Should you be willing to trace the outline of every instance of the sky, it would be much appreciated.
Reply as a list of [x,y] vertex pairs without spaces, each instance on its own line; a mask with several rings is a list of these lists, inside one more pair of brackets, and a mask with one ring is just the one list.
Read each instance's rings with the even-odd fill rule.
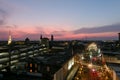
[[91,40],[118,40],[118,34],[120,31],[120,0],[0,0],[0,40],[7,40],[9,35],[9,30],[11,33],[13,41],[14,40],[23,40],[27,37],[31,40],[39,40],[41,34],[43,37],[47,37],[50,38],[51,34],[54,35],[55,40],[75,40],[73,39],[84,40],[88,39]]

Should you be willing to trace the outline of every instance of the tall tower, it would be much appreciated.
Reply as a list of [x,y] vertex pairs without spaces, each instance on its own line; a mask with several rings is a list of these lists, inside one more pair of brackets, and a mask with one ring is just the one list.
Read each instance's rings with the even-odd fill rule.
[[40,45],[42,40],[42,35],[40,35]]
[[120,33],[118,33],[119,43],[120,41]]
[[9,46],[12,42],[11,32],[9,31],[8,43]]
[[42,39],[42,35],[40,35],[40,39]]
[[52,34],[51,36],[51,41],[53,41],[54,40],[54,36]]
[[54,35],[51,35],[51,39],[49,48],[52,48],[53,44],[54,37],[52,36]]

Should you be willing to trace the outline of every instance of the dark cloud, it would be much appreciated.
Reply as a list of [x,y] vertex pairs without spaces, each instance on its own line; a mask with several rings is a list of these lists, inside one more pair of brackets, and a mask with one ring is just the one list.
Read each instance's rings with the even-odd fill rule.
[[119,32],[120,30],[120,23],[115,24],[109,25],[108,25],[96,27],[94,28],[82,28],[74,31],[73,30],[74,34],[85,33],[96,33],[109,32]]
[[5,24],[7,15],[8,15],[6,11],[0,8],[0,25],[1,25]]
[[37,26],[36,29],[37,34],[41,35],[39,34],[41,34],[47,37],[48,37],[52,34],[55,36],[63,36],[63,35],[65,31],[53,31],[48,34],[46,33],[45,28],[41,26]]
[[15,25],[11,25],[13,26],[4,26],[2,27],[9,28],[17,28],[19,26]]
[[34,27],[36,28],[36,32],[40,34],[46,34],[43,27],[41,26],[36,26],[38,27]]
[[5,25],[7,22],[8,18],[11,14],[12,11],[13,13],[13,9],[10,5],[9,7],[9,3],[8,5],[5,1],[0,1],[0,25]]
[[115,36],[110,36],[102,37],[99,36],[95,37],[87,37],[86,40],[117,40],[117,37]]
[[58,37],[65,35],[63,34],[67,31],[54,31],[50,34],[53,34],[55,36],[60,36]]

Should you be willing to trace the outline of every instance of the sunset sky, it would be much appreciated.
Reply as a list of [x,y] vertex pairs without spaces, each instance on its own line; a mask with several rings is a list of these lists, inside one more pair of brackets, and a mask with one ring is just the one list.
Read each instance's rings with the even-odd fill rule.
[[9,30],[11,31],[12,37],[15,40],[24,40],[27,36],[31,40],[38,40],[41,34],[43,37],[47,37],[49,38],[51,34],[53,34],[55,38],[55,40],[68,40],[79,39],[86,40],[84,39],[101,40],[118,40],[118,32],[120,32],[120,0],[0,0],[0,40],[7,40],[8,38]]

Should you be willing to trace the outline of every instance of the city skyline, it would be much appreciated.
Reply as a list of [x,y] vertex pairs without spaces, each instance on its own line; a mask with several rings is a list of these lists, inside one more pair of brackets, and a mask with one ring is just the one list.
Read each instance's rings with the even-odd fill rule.
[[91,0],[93,1],[87,0],[79,0],[74,1],[70,0],[42,0],[38,1],[28,0],[16,0],[1,0],[0,3],[0,40],[7,40],[8,38],[9,29],[10,30],[12,34],[12,38],[14,38],[16,40],[23,40],[27,37],[31,39],[29,40],[38,40],[41,34],[42,36],[51,38],[50,37],[51,33],[53,36],[54,34],[55,40],[65,40],[82,39],[86,39],[110,40],[118,40],[118,34],[120,30],[120,15],[119,17],[120,11],[119,9],[120,5],[120,1],[115,1],[111,0],[107,1],[103,0]]

